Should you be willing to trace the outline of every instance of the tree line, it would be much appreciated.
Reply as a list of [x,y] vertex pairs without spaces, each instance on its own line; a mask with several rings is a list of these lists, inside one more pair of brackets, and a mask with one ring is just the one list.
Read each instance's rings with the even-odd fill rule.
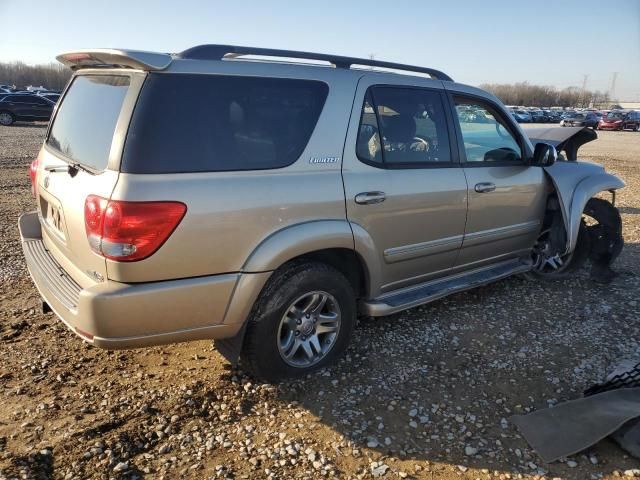
[[[583,90],[577,87],[569,87],[559,90],[551,86],[532,85],[526,82],[511,84],[484,84],[479,87],[491,92],[499,98],[507,105],[514,105],[548,107],[584,107],[607,108],[611,102],[607,92]],[[59,90],[64,88],[72,73],[69,68],[57,63],[34,65],[28,65],[22,62],[0,63],[0,84],[14,85],[21,89],[30,85],[37,86],[43,86],[50,89]]]
[[69,68],[57,63],[44,64],[40,65],[28,65],[22,62],[0,63],[0,84],[13,85],[20,89],[32,85],[37,87],[41,86],[55,90],[60,90],[64,88],[72,73]]
[[507,105],[549,107],[573,107],[584,108],[588,107],[601,108],[605,108],[609,106],[610,102],[609,94],[605,92],[584,90],[577,87],[569,87],[559,90],[552,86],[533,85],[526,82],[511,84],[483,84],[480,87],[491,92],[499,98]]

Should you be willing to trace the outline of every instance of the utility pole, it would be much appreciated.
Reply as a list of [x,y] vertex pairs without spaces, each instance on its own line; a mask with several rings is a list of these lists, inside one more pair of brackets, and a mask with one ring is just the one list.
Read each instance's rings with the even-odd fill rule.
[[616,82],[619,72],[613,72],[610,86],[609,91],[609,97],[611,101],[614,101],[615,89]]
[[580,96],[580,101],[581,107],[584,107],[585,99],[586,87],[589,75],[587,74],[583,74],[583,81],[582,88]]

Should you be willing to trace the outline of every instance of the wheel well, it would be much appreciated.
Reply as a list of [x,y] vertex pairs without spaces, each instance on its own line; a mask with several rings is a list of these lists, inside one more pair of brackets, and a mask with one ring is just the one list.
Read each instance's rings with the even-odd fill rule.
[[332,248],[305,253],[297,257],[293,258],[287,263],[295,261],[314,261],[327,264],[339,271],[348,279],[358,297],[367,297],[368,280],[363,260],[359,256],[355,251],[344,248]]

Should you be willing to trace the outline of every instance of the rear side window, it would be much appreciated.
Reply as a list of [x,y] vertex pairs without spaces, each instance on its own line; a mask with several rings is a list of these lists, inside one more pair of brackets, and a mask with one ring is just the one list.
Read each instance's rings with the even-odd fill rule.
[[315,127],[328,93],[328,87],[325,83],[306,80],[187,74],[149,74],[136,105],[126,141],[121,170],[130,173],[168,173],[272,169],[288,166],[297,160],[306,146]]
[[97,170],[104,170],[107,166],[111,145],[120,111],[131,80],[126,76],[82,75],[75,78],[58,109],[46,144],[71,160]]

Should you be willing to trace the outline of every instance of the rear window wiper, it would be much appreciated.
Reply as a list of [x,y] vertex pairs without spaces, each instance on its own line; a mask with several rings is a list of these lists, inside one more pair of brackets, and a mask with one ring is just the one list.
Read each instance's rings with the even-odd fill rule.
[[45,167],[45,170],[51,172],[67,172],[73,179],[78,172],[80,170],[84,171],[94,176],[94,172],[89,169],[81,164],[77,162],[70,162],[65,165],[49,166]]

